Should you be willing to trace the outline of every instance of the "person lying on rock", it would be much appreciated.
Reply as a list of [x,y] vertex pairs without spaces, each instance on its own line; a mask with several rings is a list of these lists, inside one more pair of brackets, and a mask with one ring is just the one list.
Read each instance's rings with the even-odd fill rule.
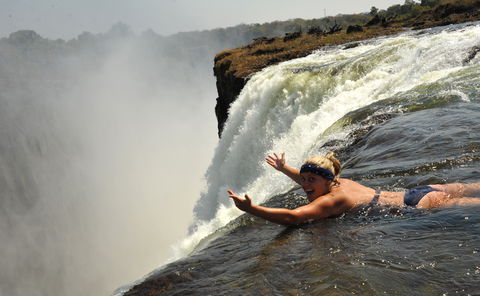
[[376,190],[349,179],[339,178],[341,167],[340,161],[335,157],[332,151],[323,156],[315,156],[306,160],[299,170],[287,165],[285,159],[285,152],[280,157],[275,153],[266,158],[267,163],[293,180],[303,188],[310,203],[292,210],[284,208],[269,208],[254,204],[247,193],[242,197],[237,195],[231,190],[227,191],[238,209],[253,215],[275,223],[287,225],[292,224],[300,224],[305,222],[339,215],[361,205],[369,204],[373,205],[406,206],[421,208],[431,208],[462,205],[480,204],[480,198],[467,197],[480,193],[480,183],[465,184],[461,183],[427,185],[415,187],[404,192],[393,192]]

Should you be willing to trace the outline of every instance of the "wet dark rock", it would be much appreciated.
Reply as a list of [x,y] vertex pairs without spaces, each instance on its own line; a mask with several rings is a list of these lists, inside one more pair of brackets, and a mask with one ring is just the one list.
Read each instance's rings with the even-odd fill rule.
[[346,44],[343,48],[345,51],[345,49],[349,49],[354,48],[359,46],[360,44],[359,42],[355,42],[355,43]]
[[477,54],[480,50],[480,46],[473,46],[469,52],[468,56],[463,60],[463,64],[465,65],[469,63],[472,59],[474,59]]
[[216,67],[214,67],[214,75],[217,79],[216,81],[216,85],[218,96],[216,100],[215,113],[217,118],[218,128],[218,134],[220,138],[224,125],[228,117],[228,111],[231,104],[238,96],[248,80],[243,78],[235,75],[235,71],[229,71],[231,61],[225,58],[222,63],[217,63],[217,61],[222,59],[221,57],[217,56],[215,60]]

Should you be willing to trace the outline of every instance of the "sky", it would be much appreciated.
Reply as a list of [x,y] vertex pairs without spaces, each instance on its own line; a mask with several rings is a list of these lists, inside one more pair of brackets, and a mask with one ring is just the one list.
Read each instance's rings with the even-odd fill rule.
[[8,37],[10,33],[20,30],[34,30],[43,37],[53,39],[61,38],[67,40],[74,38],[83,32],[100,33],[106,32],[115,24],[121,22],[128,25],[136,34],[151,29],[160,35],[168,35],[180,32],[203,30],[233,26],[240,24],[262,23],[297,18],[309,19],[351,13],[368,12],[372,6],[383,9],[395,4],[404,4],[403,0],[298,0],[294,1],[290,0],[0,0],[0,37]]

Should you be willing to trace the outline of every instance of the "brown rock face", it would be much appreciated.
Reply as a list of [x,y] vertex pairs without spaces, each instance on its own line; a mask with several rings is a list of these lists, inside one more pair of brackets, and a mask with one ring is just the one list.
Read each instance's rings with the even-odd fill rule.
[[245,78],[235,76],[235,71],[230,71],[231,61],[229,60],[221,60],[226,56],[223,54],[215,56],[214,76],[216,77],[216,84],[218,95],[216,101],[215,112],[218,124],[218,134],[220,138],[223,130],[224,124],[228,117],[228,111],[230,106],[240,93],[248,80]]
[[[319,28],[312,28],[305,34],[297,32],[287,34],[283,37],[270,38],[262,37],[256,39],[249,45],[238,48],[226,50],[217,54],[215,58],[214,72],[218,95],[215,110],[218,123],[218,135],[221,136],[225,122],[228,117],[229,107],[236,99],[251,76],[266,67],[288,60],[309,55],[312,51],[323,47],[351,43],[347,46],[356,46],[358,41],[398,33],[407,28],[412,28],[416,30],[438,26],[480,20],[480,0],[464,0],[450,1],[443,3],[425,11],[419,15],[408,18],[397,18],[393,17],[386,19],[376,14],[365,26],[355,25],[350,26],[345,30],[335,23],[329,30],[323,30]],[[464,62],[467,63],[476,56],[479,51],[475,47],[470,55]]]

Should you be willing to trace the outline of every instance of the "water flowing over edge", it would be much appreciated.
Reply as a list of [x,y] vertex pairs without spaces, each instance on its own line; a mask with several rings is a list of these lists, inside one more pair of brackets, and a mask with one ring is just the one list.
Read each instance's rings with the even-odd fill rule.
[[[409,112],[401,103],[393,107],[382,102],[388,100],[416,97],[421,99],[422,92],[427,92],[434,86],[456,78],[460,81],[467,79],[474,68],[478,70],[478,57],[466,63],[465,58],[471,48],[477,45],[480,35],[480,27],[476,24],[440,28],[419,32],[410,32],[391,37],[369,40],[354,48],[344,49],[340,46],[318,51],[306,57],[289,61],[267,68],[253,76],[232,106],[223,134],[207,173],[207,191],[202,194],[195,209],[196,221],[189,236],[175,247],[176,254],[172,261],[201,248],[203,239],[221,228],[242,213],[233,206],[226,193],[227,188],[242,194],[248,192],[255,203],[261,203],[292,188],[293,183],[265,164],[264,157],[273,152],[285,152],[289,165],[298,166],[308,155],[326,153],[317,149],[325,143],[335,139],[344,140],[354,127],[348,114],[378,104],[371,115],[393,112]],[[456,95],[465,101],[469,101],[468,91],[447,88],[439,91],[446,95]]]
[[[341,138],[347,136],[349,127],[330,129],[348,113],[400,94],[442,81],[454,73],[467,71],[471,64],[462,64],[470,48],[476,45],[480,32],[478,25],[417,35],[412,32],[393,37],[373,40],[355,48],[342,50],[338,47],[316,52],[307,57],[290,61],[265,69],[254,76],[231,107],[230,115],[210,168],[207,173],[208,189],[198,201],[195,214],[197,218],[196,230],[179,246],[177,257],[191,252],[202,238],[223,226],[241,213],[231,205],[225,192],[229,189],[250,194],[256,203],[260,203],[277,194],[284,192],[292,187],[292,183],[264,164],[264,157],[271,152],[286,152],[288,162],[292,165],[299,165],[308,155],[326,152],[315,149],[323,143],[335,138]],[[468,100],[468,96],[461,92],[463,99]],[[453,89],[444,92],[459,92]]]

